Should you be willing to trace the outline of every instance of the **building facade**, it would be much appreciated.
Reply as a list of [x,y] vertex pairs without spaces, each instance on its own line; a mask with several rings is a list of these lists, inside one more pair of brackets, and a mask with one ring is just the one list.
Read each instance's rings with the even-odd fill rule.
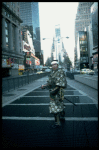
[[61,34],[60,24],[56,25],[55,26],[55,35],[54,46],[55,50],[54,55],[54,59],[58,59],[60,65],[63,61],[64,59],[64,57],[63,46],[62,48],[63,44]]
[[92,6],[91,7],[91,16],[92,22],[91,20],[92,24],[92,32],[93,38],[92,36],[93,40],[93,50],[92,48],[93,52],[92,54],[93,54],[92,62],[93,64],[93,70],[94,68],[95,72],[98,72],[98,2],[94,2]]
[[76,68],[76,63],[77,59],[76,61],[77,57],[77,47],[78,33],[80,31],[84,31],[85,27],[89,26],[89,25],[91,22],[91,5],[95,2],[79,2],[78,6],[77,11],[75,22],[75,42],[74,57],[74,65]]
[[4,73],[9,67],[11,70],[11,75],[18,75],[18,69],[19,65],[23,65],[24,58],[22,50],[22,41],[21,32],[20,23],[22,23],[22,20],[20,18],[20,9],[19,2],[2,2],[2,66]]
[[92,24],[91,22],[89,26],[85,28],[86,33],[87,31],[87,36],[88,50],[88,54],[89,64],[89,68],[92,69],[93,69],[93,63],[92,62],[93,56],[92,52],[93,54],[93,39],[92,28]]

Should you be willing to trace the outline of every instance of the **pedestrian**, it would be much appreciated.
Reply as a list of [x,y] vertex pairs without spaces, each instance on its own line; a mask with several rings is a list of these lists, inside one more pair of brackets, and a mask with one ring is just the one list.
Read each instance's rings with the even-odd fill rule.
[[51,64],[52,66],[52,72],[51,72],[47,81],[47,84],[41,86],[43,87],[41,87],[42,89],[46,87],[49,88],[50,95],[50,99],[49,112],[53,114],[54,114],[55,120],[54,126],[53,124],[52,126],[53,128],[60,127],[61,125],[60,119],[61,120],[65,120],[64,115],[65,117],[64,104],[63,102],[64,98],[64,88],[68,87],[67,86],[67,83],[65,73],[63,69],[58,67],[58,62],[57,60],[53,60]]

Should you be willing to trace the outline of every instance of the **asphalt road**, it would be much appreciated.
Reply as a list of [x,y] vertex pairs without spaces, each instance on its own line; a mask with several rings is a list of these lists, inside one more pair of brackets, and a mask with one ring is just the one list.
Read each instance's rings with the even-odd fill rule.
[[3,107],[2,108],[2,147],[4,148],[17,147],[17,148],[22,147],[98,147],[98,110],[95,103],[85,94],[82,92],[68,85],[66,90],[65,88],[65,97],[76,104],[77,106],[72,105],[72,103],[71,103],[66,100],[64,100],[65,106],[66,104],[65,113],[65,122],[62,122],[60,128],[53,129],[51,126],[54,122],[54,118],[52,114],[49,113],[49,101],[50,103],[49,93],[47,89],[41,90],[43,89],[38,88],[22,97]]

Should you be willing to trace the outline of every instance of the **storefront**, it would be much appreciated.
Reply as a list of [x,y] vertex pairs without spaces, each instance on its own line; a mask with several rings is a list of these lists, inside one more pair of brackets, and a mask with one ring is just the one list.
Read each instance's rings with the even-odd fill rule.
[[2,75],[3,76],[5,77],[6,76],[12,75],[11,76],[15,75],[19,75],[18,74],[19,65],[23,65],[23,59],[21,58],[15,57],[8,55],[10,56],[6,55],[2,55],[2,72],[3,70]]

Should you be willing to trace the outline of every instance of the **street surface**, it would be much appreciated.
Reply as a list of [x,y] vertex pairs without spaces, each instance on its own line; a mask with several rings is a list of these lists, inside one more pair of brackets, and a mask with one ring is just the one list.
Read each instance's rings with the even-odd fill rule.
[[[54,118],[52,114],[49,113],[49,104],[50,100],[49,95],[49,91],[46,89],[42,90],[40,87],[42,80],[39,79],[39,86],[35,87],[35,89],[29,92],[9,103],[6,103],[6,105],[2,106],[2,140],[3,148],[16,147],[98,147],[98,114],[97,103],[94,102],[88,95],[74,87],[69,84],[68,79],[67,81],[68,85],[66,90],[65,88],[65,97],[77,105],[77,106],[72,105],[72,103],[71,103],[66,100],[64,100],[65,106],[66,104],[65,113],[65,123],[62,122],[60,128],[53,129],[51,126],[54,122]],[[24,90],[23,86],[20,90],[22,93]],[[46,76],[43,80],[44,81],[46,80]]]

